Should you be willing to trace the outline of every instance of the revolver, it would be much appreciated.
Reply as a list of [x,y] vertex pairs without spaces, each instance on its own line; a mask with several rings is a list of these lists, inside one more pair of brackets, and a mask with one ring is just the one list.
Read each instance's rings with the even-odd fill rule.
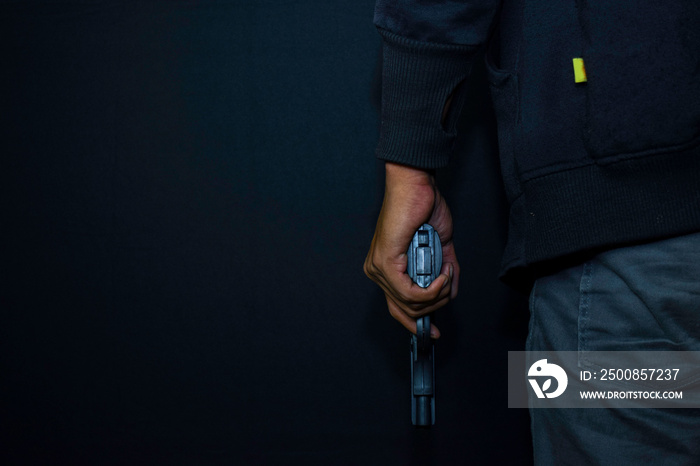
[[[430,316],[426,315],[417,320],[417,333],[411,337],[411,362],[412,424],[418,426],[430,426],[435,424],[435,372],[434,343],[430,336]],[[429,286],[432,281],[439,275],[442,265],[442,248],[438,234],[430,224],[423,224],[415,233],[407,252],[408,263],[407,268],[407,273],[416,284],[424,288]]]

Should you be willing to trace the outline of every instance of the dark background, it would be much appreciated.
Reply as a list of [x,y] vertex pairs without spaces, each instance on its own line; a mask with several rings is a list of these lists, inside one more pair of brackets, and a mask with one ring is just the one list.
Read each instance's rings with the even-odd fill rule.
[[481,66],[475,70],[457,154],[437,178],[452,208],[462,272],[460,297],[436,316],[443,335],[437,346],[437,424],[430,430],[415,429],[410,423],[409,336],[388,314],[381,292],[363,274],[362,267],[382,198],[383,166],[372,156],[377,137],[380,39],[372,24],[373,1],[209,1],[0,1],[0,123],[2,234],[0,289],[0,453],[3,464],[370,464],[374,465],[531,464],[527,411],[506,409],[507,350],[524,350],[527,316],[526,298],[501,285],[496,278],[505,236],[506,209],[495,152],[493,117]]

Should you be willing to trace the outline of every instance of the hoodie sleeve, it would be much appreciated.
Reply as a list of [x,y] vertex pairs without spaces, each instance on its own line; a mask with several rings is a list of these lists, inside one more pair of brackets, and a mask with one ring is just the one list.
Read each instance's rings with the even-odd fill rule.
[[456,118],[448,118],[443,126],[443,111],[446,101],[452,97],[450,115],[458,115],[463,103],[456,92],[460,84],[468,77],[475,55],[488,38],[490,27],[501,0],[458,1],[434,0],[377,0],[374,21],[383,40],[382,102],[380,138],[377,150],[377,158],[422,168],[437,168],[446,165],[456,136]]

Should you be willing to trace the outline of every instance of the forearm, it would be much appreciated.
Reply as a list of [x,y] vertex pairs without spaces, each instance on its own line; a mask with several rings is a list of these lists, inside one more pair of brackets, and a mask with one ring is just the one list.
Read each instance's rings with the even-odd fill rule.
[[383,40],[382,101],[380,140],[377,149],[377,157],[383,160],[423,168],[438,168],[446,165],[456,136],[456,120],[463,103],[458,91],[460,84],[466,80],[478,51],[487,40],[489,29],[500,0],[454,1],[378,0],[375,12],[375,21]]

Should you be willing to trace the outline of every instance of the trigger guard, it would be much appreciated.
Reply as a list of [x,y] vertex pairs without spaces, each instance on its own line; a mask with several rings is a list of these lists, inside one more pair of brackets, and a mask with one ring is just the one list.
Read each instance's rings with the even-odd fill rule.
[[423,316],[417,320],[416,324],[417,324],[416,332],[418,348],[421,349],[427,349],[431,343],[430,338],[430,316]]

